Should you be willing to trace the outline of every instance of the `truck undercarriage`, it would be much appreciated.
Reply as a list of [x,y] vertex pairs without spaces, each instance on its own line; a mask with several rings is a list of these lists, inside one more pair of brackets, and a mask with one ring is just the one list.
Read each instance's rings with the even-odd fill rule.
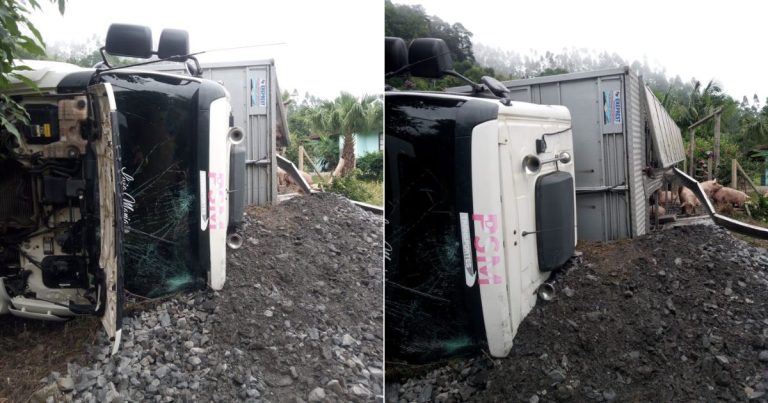
[[32,98],[20,100],[30,116],[30,124],[20,128],[20,137],[8,132],[0,133],[0,246],[0,313],[12,312],[17,315],[34,318],[57,319],[77,313],[94,313],[98,304],[97,285],[103,277],[98,265],[99,251],[98,244],[99,214],[97,185],[99,172],[96,152],[89,138],[93,132],[88,125],[88,112],[86,96],[80,95],[55,99]]

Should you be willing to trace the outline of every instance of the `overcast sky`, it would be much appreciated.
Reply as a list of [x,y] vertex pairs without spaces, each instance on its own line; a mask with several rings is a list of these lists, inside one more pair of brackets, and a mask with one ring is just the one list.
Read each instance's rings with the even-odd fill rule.
[[94,34],[105,36],[110,23],[129,23],[151,26],[155,44],[163,28],[176,28],[189,30],[191,52],[284,41],[285,45],[213,53],[199,56],[200,62],[275,59],[281,89],[292,91],[296,88],[302,96],[307,92],[325,98],[333,98],[342,90],[356,95],[381,93],[383,89],[383,1],[328,0],[316,1],[288,0],[250,1],[215,0],[211,1],[143,0],[68,0],[63,18],[49,1],[40,1],[44,12],[32,15],[32,21],[41,32],[47,43],[83,41]]
[[472,42],[524,53],[533,48],[541,53],[547,50],[555,52],[572,47],[617,53],[630,61],[647,59],[651,66],[665,67],[668,76],[680,75],[684,81],[693,77],[705,82],[713,78],[720,82],[725,92],[740,101],[745,94],[751,102],[753,93],[757,93],[763,104],[768,96],[768,52],[764,51],[766,7],[760,2],[734,0],[713,2],[701,1],[650,0],[634,1],[601,1],[591,0],[565,1],[473,0],[469,2],[434,0],[392,0],[397,4],[422,4],[428,15],[435,15],[450,23],[460,22],[474,34]]

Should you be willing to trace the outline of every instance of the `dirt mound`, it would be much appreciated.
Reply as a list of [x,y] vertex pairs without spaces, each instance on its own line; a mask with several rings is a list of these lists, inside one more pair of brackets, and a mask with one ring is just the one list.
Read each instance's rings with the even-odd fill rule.
[[463,400],[486,401],[741,401],[749,399],[765,400],[768,387],[768,277],[768,256],[764,249],[754,248],[714,226],[697,225],[670,229],[637,239],[608,243],[579,245],[584,255],[573,262],[573,266],[557,280],[558,297],[550,303],[539,302],[520,327],[510,356],[506,359],[490,360],[484,357],[458,361],[432,372],[422,379],[410,379],[405,384],[388,387],[388,399],[459,401]]
[[[298,197],[269,208],[255,208],[248,212],[241,232],[247,240],[241,249],[228,253],[227,283],[222,291],[186,293],[158,301],[147,301],[125,319],[121,351],[109,357],[110,346],[100,330],[92,332],[101,336],[76,362],[60,358],[55,363],[43,360],[22,361],[22,352],[36,358],[68,338],[42,325],[34,341],[45,345],[35,350],[10,341],[23,335],[23,329],[5,327],[0,344],[4,365],[0,373],[14,381],[8,370],[14,369],[39,388],[33,400],[107,401],[371,401],[382,392],[382,219],[362,210],[333,193]],[[6,390],[12,402],[27,398],[29,390]],[[68,344],[65,349],[85,350],[81,339]]]

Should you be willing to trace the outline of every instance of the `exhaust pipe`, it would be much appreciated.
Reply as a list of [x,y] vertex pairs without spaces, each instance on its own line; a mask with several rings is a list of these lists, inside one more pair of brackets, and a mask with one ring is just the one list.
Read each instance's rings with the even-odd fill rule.
[[228,247],[234,250],[238,249],[243,246],[244,240],[243,238],[240,234],[232,232],[234,233],[227,234],[226,243]]
[[537,292],[538,297],[545,301],[550,301],[554,299],[556,295],[555,287],[554,286],[554,282],[544,282],[538,287]]

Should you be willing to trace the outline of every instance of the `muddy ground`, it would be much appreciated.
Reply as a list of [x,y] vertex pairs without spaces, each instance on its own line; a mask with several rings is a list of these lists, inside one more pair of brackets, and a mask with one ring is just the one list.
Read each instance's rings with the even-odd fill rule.
[[117,356],[109,357],[109,344],[95,320],[86,318],[59,324],[47,324],[0,317],[0,402],[45,401],[49,398],[65,401],[274,401],[372,401],[383,394],[382,265],[382,218],[362,210],[335,194],[317,194],[294,198],[274,207],[249,210],[241,233],[245,239],[244,247],[228,255],[227,282],[223,290],[184,293],[155,301],[138,301],[124,324],[122,348]]
[[768,401],[768,256],[765,249],[753,247],[722,229],[707,224],[672,228],[633,240],[604,243],[580,244],[578,250],[583,252],[557,280],[558,297],[552,302],[540,301],[521,325],[509,358],[492,360],[483,354],[467,359],[458,359],[418,377],[398,380],[388,378],[387,401],[497,401],[501,402],[600,401],[647,402]]

